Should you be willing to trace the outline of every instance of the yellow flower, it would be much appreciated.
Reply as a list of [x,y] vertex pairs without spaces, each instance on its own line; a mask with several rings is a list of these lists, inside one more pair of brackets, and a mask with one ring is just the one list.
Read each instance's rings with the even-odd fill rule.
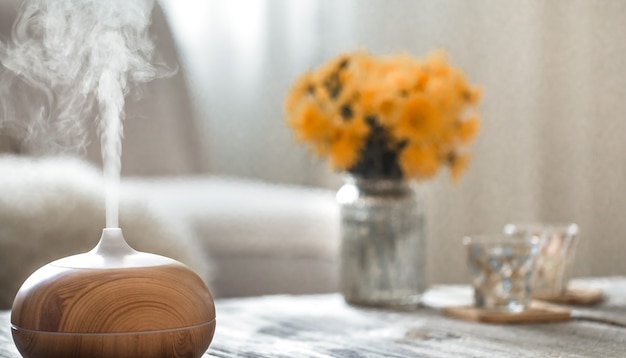
[[437,151],[432,145],[409,145],[400,152],[400,165],[405,176],[410,177],[414,177],[420,179],[425,179],[433,177],[437,172],[440,164],[440,160]]
[[349,67],[353,72],[359,79],[361,81],[365,78],[372,76],[378,69],[378,63],[375,57],[366,51],[362,50],[357,50],[350,54],[350,62]]
[[453,155],[450,166],[450,173],[451,177],[454,182],[458,182],[461,176],[466,170],[469,164],[470,158],[470,153],[462,153]]
[[331,129],[331,124],[332,114],[325,112],[323,108],[317,105],[316,101],[311,98],[307,98],[302,101],[300,106],[293,117],[288,118],[288,122],[296,131],[298,140],[305,141],[318,141],[323,140],[328,137]]
[[447,62],[447,53],[443,50],[440,49],[432,51],[427,57],[426,60],[426,66],[430,72],[437,76],[445,76],[449,74],[450,68]]
[[414,87],[414,83],[415,79],[410,77],[408,73],[399,71],[398,71],[387,74],[385,77],[383,85],[383,91],[387,92],[392,93],[397,96],[404,94],[405,95]]
[[398,113],[396,124],[392,131],[393,135],[397,138],[402,139],[408,139],[413,142],[423,142],[430,139],[440,131],[440,124],[441,120],[440,116],[429,99],[423,94],[413,95],[405,100]]
[[414,78],[414,82],[412,90],[417,92],[422,91],[423,91],[430,77],[428,72],[424,70],[423,66],[418,66],[420,67],[415,68],[412,74]]
[[311,72],[306,72],[301,75],[293,85],[285,101],[285,108],[288,113],[292,112],[295,108],[298,101],[302,99],[305,96],[307,96],[310,89],[313,85]]
[[369,83],[364,83],[360,89],[358,99],[359,106],[362,108],[365,113],[370,114],[377,114],[377,102],[379,98],[380,94],[380,90],[376,84],[371,82]]
[[342,106],[348,103],[351,103],[356,100],[359,96],[359,89],[356,83],[346,83],[343,87],[341,92],[334,102],[334,105],[339,112]]
[[472,140],[476,136],[479,131],[480,127],[480,120],[477,114],[472,114],[460,123],[458,127],[457,135],[461,142],[466,143]]
[[364,139],[369,132],[369,128],[362,118],[353,118],[352,120],[344,121],[334,126],[329,148],[329,155],[332,166],[344,170],[348,169],[357,162],[364,143]]
[[455,111],[459,108],[462,98],[459,91],[449,82],[447,78],[435,77],[430,79],[426,85],[424,92],[429,96],[436,105],[443,109]]
[[467,88],[469,89],[464,94],[468,103],[472,105],[476,105],[480,100],[482,96],[482,89],[478,87]]
[[397,120],[397,114],[398,110],[397,105],[397,99],[389,94],[385,93],[380,93],[377,97],[374,102],[375,108],[376,110],[374,114],[377,118],[378,122],[386,126],[386,127],[393,128],[394,124]]

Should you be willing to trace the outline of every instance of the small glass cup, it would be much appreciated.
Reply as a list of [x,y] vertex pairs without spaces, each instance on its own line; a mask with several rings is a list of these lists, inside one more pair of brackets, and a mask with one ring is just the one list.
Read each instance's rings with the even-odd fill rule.
[[474,291],[474,301],[476,306],[487,309],[515,312],[520,312],[530,306],[533,262],[539,246],[539,239],[529,236],[522,240],[503,234],[496,235],[483,235],[467,236],[462,240],[467,250],[468,264],[471,272]]
[[540,245],[535,262],[534,274],[532,286],[533,297],[540,299],[548,299],[558,297],[565,294],[572,272],[578,233],[578,226],[575,224],[536,224],[507,224],[504,228],[504,233],[516,237],[525,237],[530,235],[535,236],[540,239]]

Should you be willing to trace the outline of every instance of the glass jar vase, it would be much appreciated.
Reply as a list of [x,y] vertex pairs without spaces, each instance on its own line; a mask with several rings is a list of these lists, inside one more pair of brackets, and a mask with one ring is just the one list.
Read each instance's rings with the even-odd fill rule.
[[340,225],[341,239],[340,262],[340,289],[346,301],[351,304],[395,308],[410,308],[418,306],[425,288],[425,220],[422,206],[415,192],[406,181],[399,179],[365,179],[349,175],[337,193],[337,201],[340,207],[341,221]]

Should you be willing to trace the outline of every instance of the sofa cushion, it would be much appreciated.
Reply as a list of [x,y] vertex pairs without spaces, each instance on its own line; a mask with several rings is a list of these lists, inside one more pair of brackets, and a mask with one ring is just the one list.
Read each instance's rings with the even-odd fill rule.
[[203,176],[201,177],[146,179],[129,179],[124,182],[124,188],[147,198],[151,203],[192,227],[211,257],[214,269],[213,278],[215,293],[218,297],[284,293],[316,293],[337,291],[336,261],[339,242],[339,215],[333,192],[329,190],[288,185],[271,184],[258,181],[219,177]]

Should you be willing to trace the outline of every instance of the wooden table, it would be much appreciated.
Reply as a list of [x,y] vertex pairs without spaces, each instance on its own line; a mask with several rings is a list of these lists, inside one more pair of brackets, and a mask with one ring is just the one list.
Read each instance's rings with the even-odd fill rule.
[[[432,289],[424,299],[430,307],[411,312],[394,312],[357,308],[345,304],[340,295],[273,296],[219,300],[216,304],[218,319],[216,334],[209,350],[203,357],[441,357],[626,357],[626,276],[603,279],[577,280],[576,284],[602,288],[606,296],[604,302],[592,307],[576,308],[576,314],[593,317],[597,319],[610,318],[614,324],[580,319],[559,323],[501,325],[468,322],[443,316],[436,307],[469,299],[469,288],[448,286]],[[0,358],[20,357],[10,338],[9,311],[0,312]]]

